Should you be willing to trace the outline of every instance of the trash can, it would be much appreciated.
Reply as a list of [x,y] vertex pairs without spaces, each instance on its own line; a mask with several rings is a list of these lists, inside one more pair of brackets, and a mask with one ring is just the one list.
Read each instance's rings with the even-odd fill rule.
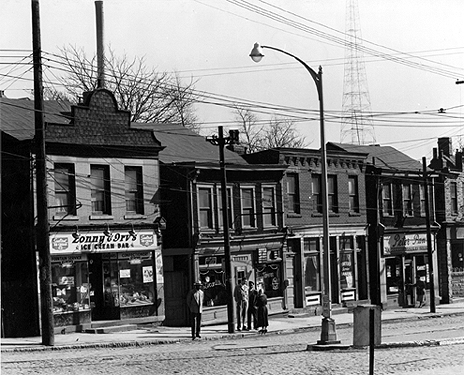
[[370,318],[371,311],[373,311],[374,317],[373,325],[374,331],[374,345],[381,345],[381,307],[376,305],[359,305],[354,308],[353,333],[353,346],[358,347],[366,346],[370,345]]

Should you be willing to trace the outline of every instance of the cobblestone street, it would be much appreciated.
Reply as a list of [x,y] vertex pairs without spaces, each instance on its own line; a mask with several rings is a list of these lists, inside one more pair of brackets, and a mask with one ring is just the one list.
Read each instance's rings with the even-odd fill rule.
[[[321,332],[315,329],[309,331],[287,334],[278,334],[235,339],[185,341],[174,344],[121,348],[108,348],[69,350],[55,350],[2,353],[2,375],[19,374],[114,374],[129,375],[148,374],[283,374],[369,374],[369,349],[352,349],[316,352],[307,350],[307,346],[316,342]],[[375,350],[375,374],[398,374],[455,375],[464,373],[463,344],[441,346],[431,346],[379,349]],[[382,327],[384,335],[407,335],[420,329],[429,329],[430,339],[455,329],[462,331],[462,316],[387,324]],[[353,329],[344,328],[337,331],[342,342],[349,339]]]

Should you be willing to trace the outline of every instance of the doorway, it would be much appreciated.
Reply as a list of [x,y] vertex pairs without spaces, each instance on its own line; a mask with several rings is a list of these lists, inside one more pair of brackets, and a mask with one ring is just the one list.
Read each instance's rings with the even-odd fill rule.
[[89,254],[89,279],[91,285],[90,298],[92,313],[92,320],[98,321],[101,320],[120,320],[120,308],[119,304],[120,298],[119,278],[117,254],[96,254]]

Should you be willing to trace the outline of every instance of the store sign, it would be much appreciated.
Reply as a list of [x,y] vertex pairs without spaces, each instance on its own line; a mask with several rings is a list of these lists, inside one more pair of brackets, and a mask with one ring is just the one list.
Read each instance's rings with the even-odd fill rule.
[[78,235],[74,233],[59,233],[51,234],[50,239],[50,251],[51,255],[85,253],[107,252],[144,251],[155,250],[157,247],[157,238],[154,232],[145,230],[146,231],[139,231],[134,234],[129,234],[128,231],[113,231],[109,236],[97,231],[93,232],[82,233]]
[[384,255],[393,255],[403,253],[408,253],[427,252],[427,237],[426,233],[407,234],[405,233],[397,233],[393,234],[384,236]]

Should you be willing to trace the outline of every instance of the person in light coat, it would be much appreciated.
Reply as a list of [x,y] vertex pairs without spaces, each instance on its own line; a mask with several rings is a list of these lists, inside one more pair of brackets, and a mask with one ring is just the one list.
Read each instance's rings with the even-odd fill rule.
[[204,293],[201,288],[202,284],[200,280],[194,283],[194,288],[189,291],[187,295],[187,304],[189,308],[191,317],[191,328],[192,340],[195,340],[195,338],[201,338],[200,334],[201,326],[201,319],[203,308],[204,297]]

